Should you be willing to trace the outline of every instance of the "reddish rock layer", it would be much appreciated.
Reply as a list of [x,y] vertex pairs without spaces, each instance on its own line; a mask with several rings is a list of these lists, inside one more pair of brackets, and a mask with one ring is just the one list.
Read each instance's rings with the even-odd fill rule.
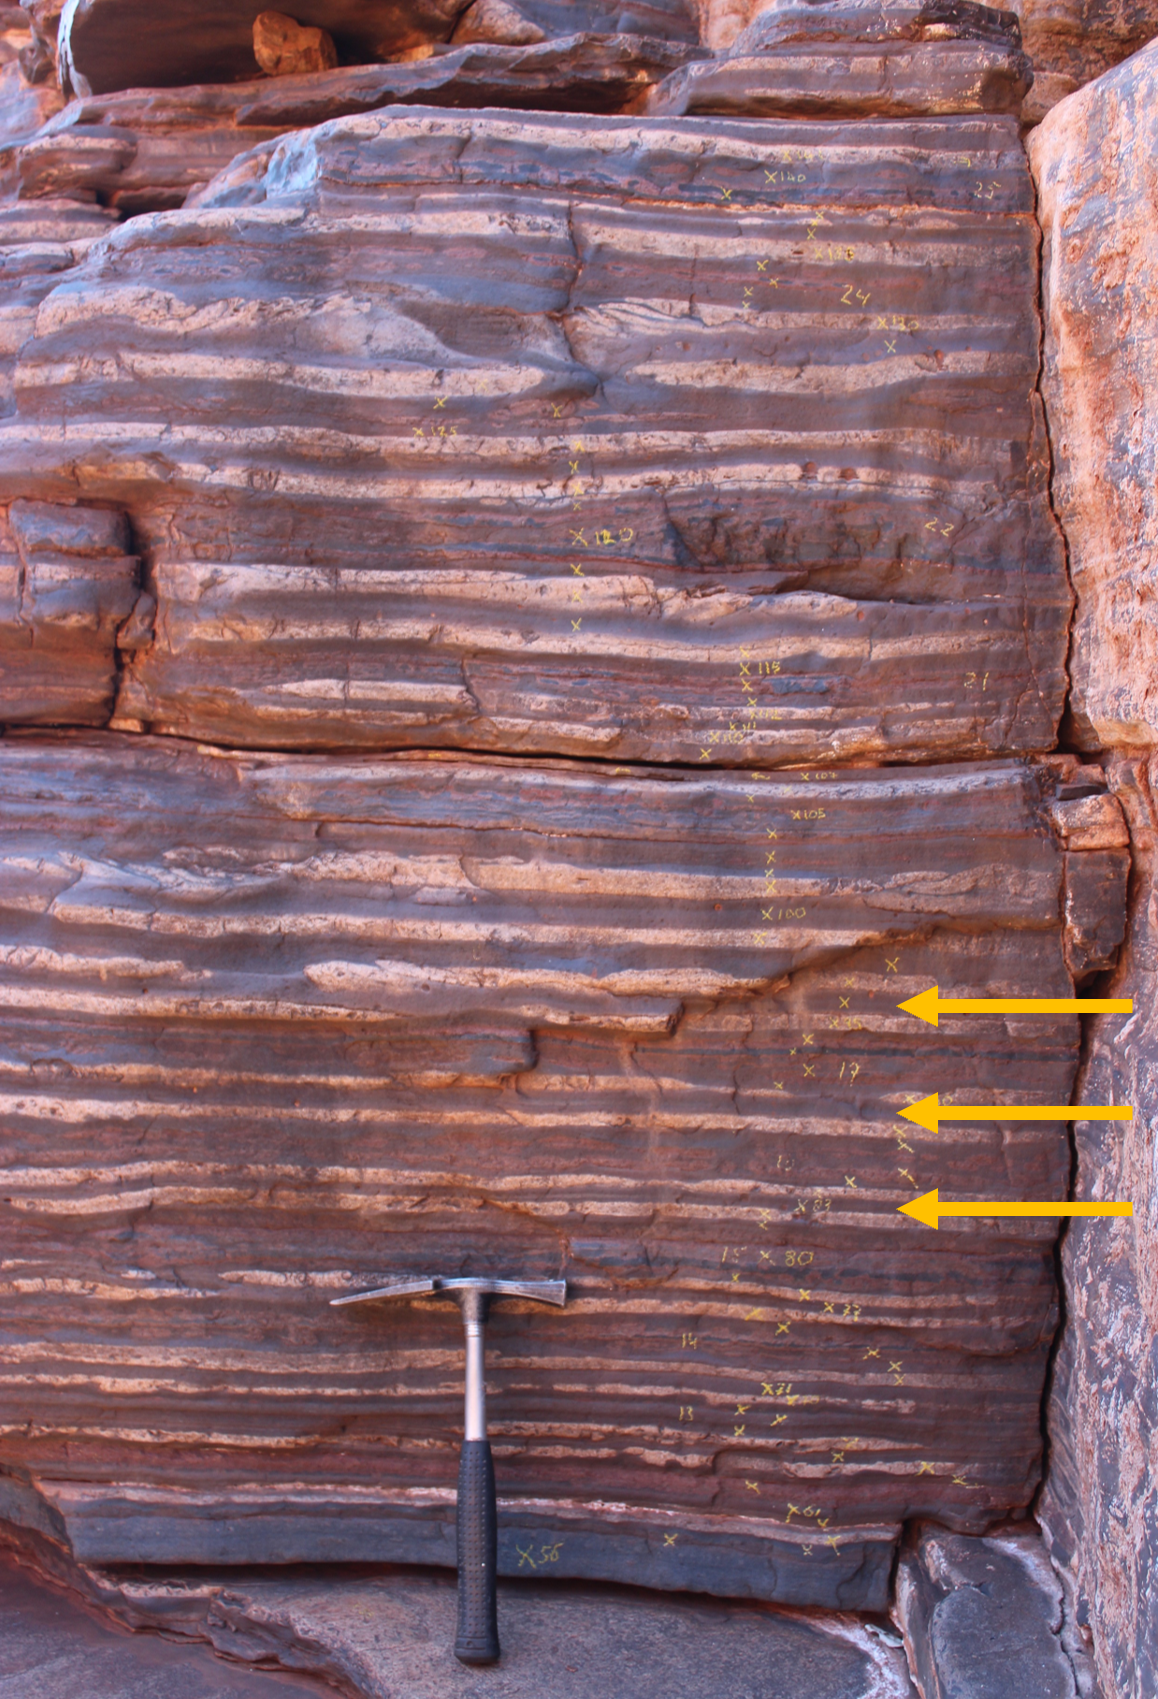
[[927,1091],[1066,1102],[1078,1054],[1070,1022],[919,1025],[895,1004],[935,980],[947,993],[1064,994],[1063,855],[1041,809],[1053,777],[1016,764],[902,772],[650,776],[444,758],[351,759],[224,755],[107,734],[69,741],[11,737],[0,746],[7,837],[3,862],[6,1287],[11,1305],[0,1376],[6,1466],[40,1495],[3,1506],[92,1562],[448,1558],[461,1350],[455,1319],[434,1306],[334,1315],[326,1300],[392,1271],[502,1269],[568,1278],[573,1299],[559,1315],[496,1311],[490,1381],[508,1566],[517,1570],[517,1539],[549,1529],[569,1541],[562,1571],[854,1607],[882,1605],[898,1522],[919,1513],[971,1529],[1027,1504],[1038,1474],[1040,1381],[1055,1319],[1050,1228],[1034,1222],[927,1232],[896,1214],[898,1201],[934,1184],[954,1195],[1049,1196],[1064,1188],[1068,1151],[1063,1131],[1044,1123],[952,1128],[933,1144],[895,1112]]

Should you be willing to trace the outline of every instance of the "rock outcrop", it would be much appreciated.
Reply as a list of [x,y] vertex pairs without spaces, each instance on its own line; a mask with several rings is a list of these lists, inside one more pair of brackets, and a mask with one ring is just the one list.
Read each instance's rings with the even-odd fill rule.
[[1063,1255],[1069,1299],[1049,1410],[1052,1462],[1041,1513],[1057,1560],[1073,1592],[1075,1616],[1091,1632],[1105,1690],[1117,1699],[1140,1699],[1158,1689],[1158,1607],[1153,1582],[1158,1553],[1158,1270],[1154,1157],[1158,917],[1154,892],[1158,845],[1154,746],[1158,740],[1158,657],[1152,608],[1158,561],[1156,474],[1158,348],[1152,331],[1156,301],[1153,160],[1158,138],[1158,47],[1151,47],[1052,111],[1030,143],[1046,240],[1043,279],[1046,321],[1044,384],[1056,461],[1055,500],[1067,534],[1077,601],[1073,649],[1072,736],[1099,757],[1129,822],[1135,866],[1126,953],[1106,991],[1135,999],[1132,1018],[1104,1017],[1093,1026],[1081,1082],[1083,1101],[1133,1103],[1134,1121],[1120,1130],[1081,1124],[1076,1142],[1079,1196],[1132,1198],[1135,1219],[1097,1234],[1077,1223],[1067,1235]]
[[938,1182],[953,1192],[1049,1196],[1065,1186],[1069,1147],[1048,1123],[943,1130],[935,1145],[896,1112],[932,1083],[1018,1101],[1066,1101],[1078,1059],[1076,1022],[1013,1022],[1016,1042],[970,1024],[924,1029],[895,1004],[932,981],[957,993],[1065,993],[1064,888],[1073,859],[1044,823],[1059,773],[1015,763],[936,770],[704,775],[427,758],[252,757],[106,733],[83,741],[11,736],[0,747],[5,813],[6,1288],[22,1313],[1,1372],[6,1467],[33,1485],[46,1523],[81,1562],[449,1561],[460,1344],[438,1308],[334,1320],[325,1300],[396,1269],[510,1267],[571,1281],[569,1309],[529,1325],[514,1306],[494,1318],[491,1382],[507,1573],[530,1537],[559,1539],[558,1573],[880,1610],[900,1522],[928,1514],[967,1530],[1026,1506],[1038,1479],[1040,1386],[1054,1323],[1051,1229],[1044,1223],[930,1234],[897,1215],[896,1201]]
[[1158,456],[1151,401],[1158,365],[1152,326],[1158,307],[1158,245],[1148,175],[1153,144],[1158,136],[1151,103],[1158,90],[1158,45],[1078,99],[1070,100],[1030,143],[1045,240],[1043,284],[1046,334],[1043,391],[1049,411],[1055,467],[1054,500],[1067,535],[1076,597],[1071,707],[1076,741],[1087,749],[1149,746],[1158,742],[1158,631],[1151,613],[1158,582]]
[[650,95],[646,110],[680,115],[694,113],[890,118],[940,114],[1019,112],[1033,76],[1014,15],[953,0],[889,4],[812,4],[805,0],[800,4],[780,5],[759,14],[722,55],[677,73]]
[[336,67],[338,60],[333,38],[326,29],[301,25],[284,13],[264,10],[254,19],[253,30],[254,55],[262,71],[271,76],[306,75],[330,70]]
[[[489,1269],[568,1277],[565,1313],[495,1316],[492,1385],[504,1574],[545,1573],[879,1613],[907,1521],[941,1524],[903,1560],[912,1622],[993,1616],[961,1537],[1028,1514],[1042,1474],[1041,1402],[1057,1317],[1053,1228],[1033,1220],[920,1228],[896,1212],[914,1194],[1061,1198],[1072,1175],[1071,1141],[1051,1123],[956,1125],[934,1141],[896,1114],[929,1092],[1009,1103],[1136,1102],[1133,1127],[1078,1128],[1078,1187],[1134,1199],[1137,1220],[1071,1232],[1043,1516],[1068,1603],[1040,1643],[1067,1696],[1064,1646],[1089,1622],[1107,1699],[1147,1699],[1153,1482],[1155,1268],[1146,1246],[1151,974],[1153,671],[1130,620],[1155,544],[1148,195],[1151,51],[1056,110],[1031,142],[1046,240],[1044,412],[1034,189],[1018,133],[1033,72],[1013,16],[957,0],[755,8],[524,0],[315,0],[303,11],[127,0],[29,0],[27,30],[0,18],[0,962],[5,1331],[0,1336],[0,1517],[8,1538],[131,1616],[124,1565],[452,1561],[459,1341],[443,1313],[419,1303],[380,1318],[327,1302],[390,1271]],[[896,1009],[912,991],[1059,996],[1112,983],[1130,892],[1132,925],[1116,980],[1140,1014],[1083,1042],[1074,1020],[944,1021],[936,1034]],[[226,1608],[206,1580],[185,1629],[289,1648],[316,1604],[256,1594]],[[1066,62],[1072,79],[1148,25],[1141,11]],[[141,1579],[141,1622],[163,1609]]]
[[[151,0],[69,0],[61,19],[59,34],[61,72],[66,88],[78,95],[104,94],[126,89],[244,80],[258,71],[253,32],[256,19],[266,10],[261,0],[179,0],[159,11]],[[449,42],[467,7],[467,0],[296,0],[292,16],[297,25],[323,29],[332,39],[342,64],[369,64],[435,48]],[[628,7],[605,0],[523,0],[519,11],[547,35],[628,33],[693,44],[697,38],[696,26],[681,0],[636,0]]]
[[52,292],[16,362],[17,413],[2,427],[5,489],[75,493],[129,507],[157,606],[157,641],[125,667],[117,724],[257,747],[440,745],[688,762],[925,759],[1048,749],[1062,708],[1070,594],[1047,496],[1035,390],[1038,342],[1031,187],[1011,120],[983,119],[855,126],[422,114],[349,119],[279,144],[185,213],[133,222]]

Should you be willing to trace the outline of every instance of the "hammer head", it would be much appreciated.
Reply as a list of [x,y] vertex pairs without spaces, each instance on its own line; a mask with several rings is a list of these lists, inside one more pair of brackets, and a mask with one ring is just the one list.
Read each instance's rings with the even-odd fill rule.
[[403,1277],[371,1290],[351,1294],[329,1301],[335,1307],[385,1298],[409,1297],[443,1293],[457,1301],[464,1311],[497,1298],[516,1297],[563,1306],[566,1300],[566,1280],[526,1281],[503,1280],[486,1277],[434,1277]]

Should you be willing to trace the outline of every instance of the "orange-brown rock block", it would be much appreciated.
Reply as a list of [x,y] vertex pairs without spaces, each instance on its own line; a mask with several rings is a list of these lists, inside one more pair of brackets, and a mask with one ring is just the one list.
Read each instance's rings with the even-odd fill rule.
[[284,13],[276,11],[263,11],[254,19],[253,30],[254,55],[262,71],[271,76],[310,74],[332,69],[339,63],[334,43],[329,31],[313,26],[303,26]]
[[[1077,1101],[1132,1104],[1133,1120],[1121,1128],[1078,1124],[1075,1195],[1131,1200],[1134,1218],[1091,1232],[1092,1223],[1075,1223],[1062,1245],[1069,1302],[1048,1409],[1052,1462],[1040,1510],[1054,1557],[1071,1593],[1073,1614],[1091,1637],[1103,1690],[1117,1699],[1139,1699],[1158,1685],[1158,1627],[1153,1580],[1158,1541],[1158,1259],[1155,1255],[1155,991],[1158,968],[1154,882],[1158,853],[1153,747],[1158,738],[1158,656],[1152,610],[1158,555],[1156,356],[1152,323],[1158,300],[1153,194],[1158,47],[1151,46],[1052,110],[1029,143],[1044,228],[1045,391],[1055,458],[1054,499],[1067,534],[1077,602],[1072,658],[1072,736],[1104,766],[1129,823],[1134,868],[1128,929],[1120,968],[1103,994],[1133,998],[1132,1017],[1102,1017],[1093,1026]],[[1069,840],[1091,842],[1110,827],[1091,798],[1070,821]]]
[[1134,1219],[1111,1224],[1075,1223],[1062,1244],[1067,1303],[1048,1406],[1051,1462],[1039,1512],[1055,1561],[1070,1594],[1072,1615],[1090,1637],[1104,1692],[1128,1699],[1148,1693],[1158,1680],[1158,1618],[1152,1581],[1158,1513],[1158,1375],[1158,1264],[1153,1226],[1158,1207],[1154,1168],[1157,942],[1154,920],[1158,825],[1153,758],[1110,755],[1106,759],[1110,780],[1130,824],[1135,870],[1129,929],[1120,967],[1112,979],[1100,981],[1099,994],[1133,999],[1132,1016],[1101,1016],[1094,1025],[1075,1101],[1132,1104],[1133,1120],[1110,1131],[1108,1124],[1080,1123],[1076,1129],[1078,1198],[1131,1200]]
[[1158,741],[1158,641],[1149,611],[1158,581],[1158,445],[1152,396],[1158,383],[1158,346],[1148,327],[1158,307],[1158,237],[1150,204],[1149,165],[1158,137],[1158,46],[1153,46],[1054,110],[1030,140],[1030,156],[1039,188],[1045,251],[1043,279],[1046,333],[1043,381],[1055,460],[1054,498],[1068,541],[1076,600],[1071,709],[1076,737],[1087,748],[1151,745]]
[[561,1541],[557,1571],[857,1608],[882,1606],[898,1524],[922,1514],[971,1530],[1030,1502],[1040,1463],[1039,1397],[1055,1317],[1051,1228],[1034,1221],[921,1229],[896,1206],[934,1184],[957,1196],[1044,1197],[1064,1191],[1070,1154],[1063,1130],[1045,1123],[951,1127],[931,1139],[896,1112],[931,1089],[1009,1102],[1066,1102],[1078,1059],[1076,1022],[944,1020],[936,1033],[896,1007],[935,980],[946,994],[1068,994],[1061,909],[1064,852],[1046,821],[1055,773],[1017,763],[942,768],[697,774],[444,757],[253,757],[109,733],[0,742],[4,1299],[0,1389],[8,1519],[36,1523],[87,1563],[449,1559],[461,1348],[454,1321],[436,1307],[333,1313],[326,1300],[391,1272],[501,1270],[569,1279],[568,1309],[540,1317],[507,1305],[493,1320],[492,1407],[509,1570],[529,1536]]
[[1153,0],[1009,0],[1020,20],[1024,44],[1035,68],[1035,83],[1024,104],[1023,119],[1034,124],[1062,99],[1136,53],[1158,34],[1158,4]]

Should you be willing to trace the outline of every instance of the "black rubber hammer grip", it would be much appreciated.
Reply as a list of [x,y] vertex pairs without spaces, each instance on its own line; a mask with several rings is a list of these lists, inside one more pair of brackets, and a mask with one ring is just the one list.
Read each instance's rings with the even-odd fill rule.
[[457,1501],[458,1620],[454,1652],[462,1663],[474,1665],[494,1664],[500,1656],[496,1602],[497,1528],[495,1477],[489,1440],[465,1440],[461,1451]]

